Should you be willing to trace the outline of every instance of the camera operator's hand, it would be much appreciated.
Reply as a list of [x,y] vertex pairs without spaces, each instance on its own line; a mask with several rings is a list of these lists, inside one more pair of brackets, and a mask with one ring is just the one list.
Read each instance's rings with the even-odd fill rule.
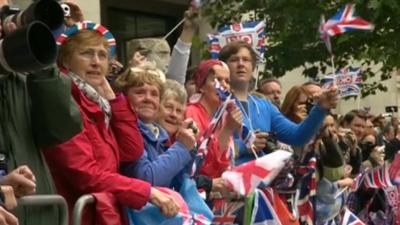
[[10,33],[16,30],[17,28],[16,24],[10,21],[7,22],[3,28],[1,18],[0,20],[0,38],[3,38],[3,33]]
[[330,110],[331,109],[336,108],[340,98],[338,90],[338,87],[335,85],[330,87],[326,90],[323,90],[322,94],[318,97],[318,102],[319,106],[326,110]]
[[1,185],[9,185],[13,187],[14,189],[15,194],[17,197],[21,197],[27,195],[34,194],[36,191],[36,181],[35,177],[29,167],[24,165],[19,167],[8,174],[1,179],[0,182]]
[[18,225],[19,223],[17,218],[11,213],[7,211],[7,210],[0,206],[0,225]]
[[108,100],[112,100],[116,98],[115,94],[106,78],[104,76],[103,81],[99,86],[94,87],[98,93],[99,95]]
[[178,212],[179,211],[179,207],[170,195],[158,190],[155,188],[151,188],[150,201],[153,204],[160,208],[161,213],[166,216],[169,217],[175,216]]
[[13,187],[8,185],[1,185],[0,188],[2,193],[4,197],[3,202],[3,206],[4,206],[9,210],[14,209],[17,205],[17,203]]
[[176,140],[182,143],[187,149],[192,150],[194,149],[196,142],[196,137],[192,128],[190,127],[193,122],[194,121],[190,119],[186,119],[183,123],[178,129],[178,131],[176,135]]

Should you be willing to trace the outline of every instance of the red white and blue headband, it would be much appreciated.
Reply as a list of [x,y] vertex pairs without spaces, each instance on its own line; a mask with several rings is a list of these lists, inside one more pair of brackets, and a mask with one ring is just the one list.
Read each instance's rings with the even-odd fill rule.
[[116,41],[114,37],[110,31],[105,27],[99,24],[89,21],[82,21],[84,22],[79,22],[75,24],[71,27],[69,28],[62,34],[58,37],[56,43],[60,46],[65,43],[66,40],[79,32],[79,31],[84,30],[93,30],[98,32],[108,41],[109,47],[109,52],[111,57],[115,56],[116,50]]

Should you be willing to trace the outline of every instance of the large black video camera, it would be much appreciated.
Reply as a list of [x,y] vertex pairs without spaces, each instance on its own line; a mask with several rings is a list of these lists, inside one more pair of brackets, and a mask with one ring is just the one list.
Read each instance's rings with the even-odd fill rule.
[[[60,5],[54,0],[41,0],[33,3],[25,10],[22,11],[17,8],[13,8],[7,5],[3,6],[0,11],[0,15],[2,27],[2,40],[0,40],[0,73],[15,72],[29,72],[42,69],[54,63],[56,58],[57,48],[53,35],[51,31],[57,29],[62,26],[64,17],[63,11]],[[8,26],[11,21],[18,27],[15,31],[11,31]]]

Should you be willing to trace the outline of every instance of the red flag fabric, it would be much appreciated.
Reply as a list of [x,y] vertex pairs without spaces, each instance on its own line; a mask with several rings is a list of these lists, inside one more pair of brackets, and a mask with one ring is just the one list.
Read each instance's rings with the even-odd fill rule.
[[250,161],[223,173],[222,176],[229,185],[238,193],[242,195],[249,195],[262,181],[266,186],[272,181],[284,166],[286,161],[291,157],[292,153],[283,150],[279,150],[254,160]]

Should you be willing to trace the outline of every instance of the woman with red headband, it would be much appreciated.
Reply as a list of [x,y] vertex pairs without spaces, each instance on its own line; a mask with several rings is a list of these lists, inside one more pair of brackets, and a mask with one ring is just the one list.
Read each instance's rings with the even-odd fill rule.
[[[201,62],[195,75],[195,81],[198,100],[193,99],[188,105],[185,116],[188,118],[192,118],[198,127],[200,132],[198,137],[201,137],[209,125],[214,114],[221,104],[221,100],[216,90],[215,83],[219,82],[222,87],[226,90],[230,89],[229,69],[222,61],[216,60],[208,60]],[[242,114],[239,108],[234,103],[229,105],[228,112],[224,115],[222,125],[217,130],[211,139],[207,147],[207,154],[203,163],[200,168],[200,174],[213,178],[212,183],[213,191],[221,191],[226,189],[224,183],[220,177],[223,172],[229,167],[232,155],[228,151],[231,146],[231,136],[235,130],[239,130],[242,124]]]

